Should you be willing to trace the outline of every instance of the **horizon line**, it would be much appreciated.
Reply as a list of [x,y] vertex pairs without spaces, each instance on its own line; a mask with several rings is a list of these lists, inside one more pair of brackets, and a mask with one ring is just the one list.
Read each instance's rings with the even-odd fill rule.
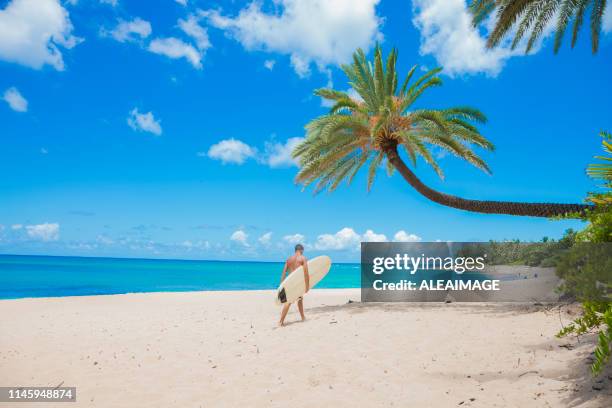
[[[274,261],[252,260],[226,260],[204,259],[191,259],[169,258],[156,258],[134,257],[101,256],[73,255],[52,255],[30,254],[10,254],[0,253],[0,257],[28,257],[51,258],[70,258],[93,259],[131,260],[154,261],[170,261],[193,262],[229,262],[252,263],[284,263],[284,261]],[[332,262],[336,264],[360,264],[360,260],[355,262]]]

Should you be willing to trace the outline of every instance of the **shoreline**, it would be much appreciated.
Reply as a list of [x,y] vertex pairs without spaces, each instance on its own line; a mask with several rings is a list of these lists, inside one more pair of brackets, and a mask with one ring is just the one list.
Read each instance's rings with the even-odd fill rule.
[[300,322],[296,307],[291,307],[285,328],[276,327],[281,308],[274,305],[273,290],[138,293],[117,295],[16,299],[0,301],[0,368],[0,385],[77,386],[77,407],[214,406],[356,406],[458,406],[478,407],[503,406],[603,407],[612,402],[612,373],[605,372],[602,391],[593,391],[587,360],[595,339],[591,337],[556,339],[553,335],[576,314],[576,307],[541,307],[530,304],[486,303],[360,303],[360,289],[313,289],[305,298],[306,322]]
[[[124,293],[111,293],[74,295],[61,295],[55,296],[33,297],[4,298],[0,298],[0,302],[7,301],[34,300],[48,300],[70,298],[74,298],[78,299],[85,298],[92,298],[103,297],[139,295],[160,294],[174,294],[195,293],[199,293],[203,294],[208,293],[214,293],[237,294],[245,292],[262,293],[269,293],[273,298],[277,288],[272,289],[251,289],[229,290],[222,289],[216,290],[214,289],[198,290],[166,291],[126,292]],[[358,287],[345,287],[343,288],[320,288],[312,289],[312,291],[349,291],[353,290],[358,291],[362,290]]]

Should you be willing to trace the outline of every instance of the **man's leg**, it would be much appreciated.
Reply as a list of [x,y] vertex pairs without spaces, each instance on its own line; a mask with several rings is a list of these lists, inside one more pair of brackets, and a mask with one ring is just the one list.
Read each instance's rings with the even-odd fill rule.
[[302,321],[306,320],[305,319],[304,311],[303,306],[303,300],[301,297],[298,301],[298,307],[300,315],[301,315]]
[[285,319],[291,304],[290,303],[286,303],[283,307],[280,318],[279,325],[282,326],[284,325],[284,321]]

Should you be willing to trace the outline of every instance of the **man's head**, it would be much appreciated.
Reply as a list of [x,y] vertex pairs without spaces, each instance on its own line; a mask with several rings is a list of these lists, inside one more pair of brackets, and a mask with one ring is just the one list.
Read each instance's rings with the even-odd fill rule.
[[303,254],[304,250],[304,248],[302,244],[298,244],[296,245],[295,246],[295,252],[300,252],[298,253]]

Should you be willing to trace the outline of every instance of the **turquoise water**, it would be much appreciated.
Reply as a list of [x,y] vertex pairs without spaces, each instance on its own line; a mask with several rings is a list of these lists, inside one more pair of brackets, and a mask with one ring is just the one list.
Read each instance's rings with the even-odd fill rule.
[[[111,294],[142,292],[217,290],[246,290],[273,289],[278,286],[283,263],[167,260],[70,257],[24,256],[0,255],[0,299]],[[360,288],[360,273],[359,264],[333,264],[329,274],[316,286],[320,288]]]

